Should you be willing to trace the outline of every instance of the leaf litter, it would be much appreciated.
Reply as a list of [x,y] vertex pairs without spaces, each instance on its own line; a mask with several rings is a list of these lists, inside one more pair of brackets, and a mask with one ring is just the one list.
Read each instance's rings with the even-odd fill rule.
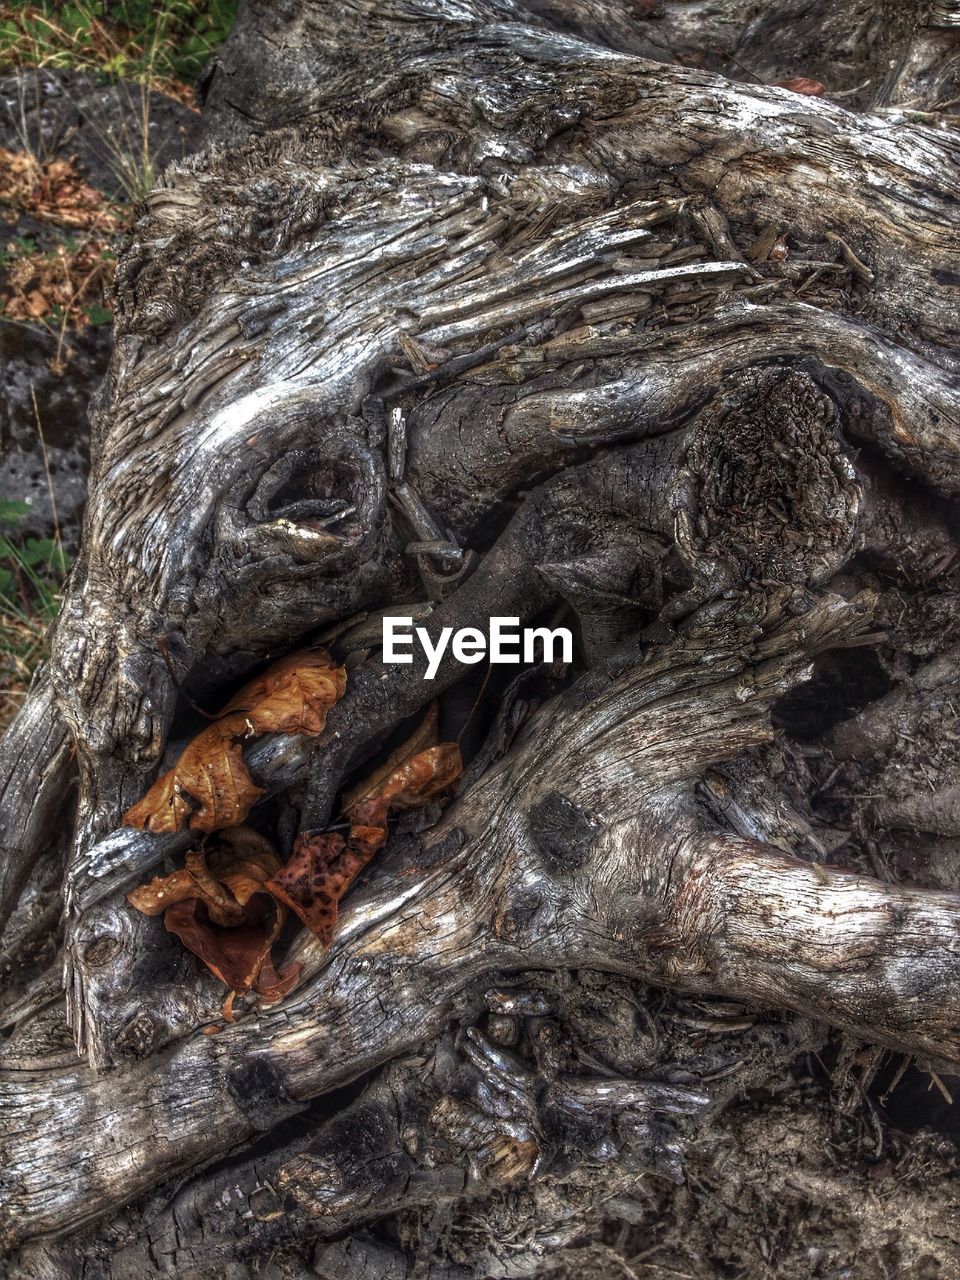
[[286,863],[282,864],[269,840],[243,824],[250,807],[263,793],[251,779],[242,758],[242,743],[253,734],[267,732],[320,734],[330,709],[344,694],[347,674],[321,649],[286,658],[246,685],[227,705],[220,717],[194,738],[177,761],[124,816],[126,824],[162,833],[187,827],[214,835],[207,847],[187,853],[184,866],[128,893],[129,904],[147,916],[163,916],[165,926],[230,990],[223,1007],[223,1018],[232,1022],[234,998],[252,991],[268,1004],[284,998],[300,979],[298,963],[277,970],[271,953],[291,910],[326,947],[330,944],[341,898],[387,840],[389,813],[425,806],[455,786],[463,771],[458,745],[437,742],[437,710],[435,704],[410,738],[342,800],[348,831],[303,832]]

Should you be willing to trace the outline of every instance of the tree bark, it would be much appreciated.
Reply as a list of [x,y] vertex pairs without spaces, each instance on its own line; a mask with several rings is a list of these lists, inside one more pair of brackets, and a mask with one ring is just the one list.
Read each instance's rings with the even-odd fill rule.
[[[885,26],[866,5],[635,4],[313,0],[303,5],[247,3],[205,87],[209,149],[168,171],[148,199],[117,269],[115,354],[98,402],[86,529],[45,668],[0,747],[0,916],[6,923],[0,1196],[11,1266],[28,1276],[206,1276],[277,1263],[283,1275],[468,1278],[538,1274],[562,1263],[633,1275],[625,1233],[652,1231],[644,1194],[681,1215],[685,1173],[731,1193],[701,1156],[748,1092],[769,1097],[818,1053],[878,1065],[883,1051],[920,1057],[939,1082],[960,1063],[960,879],[949,865],[959,827],[954,662],[960,635],[955,496],[960,489],[956,203],[960,189],[951,101],[956,17],[949,5],[901,7]],[[347,666],[347,690],[319,735],[260,735],[244,759],[265,796],[250,821],[280,849],[336,821],[338,798],[438,703],[442,735],[460,742],[467,768],[455,800],[403,818],[345,901],[330,948],[305,931],[282,942],[301,979],[278,1006],[239,1000],[235,1024],[217,1022],[225,989],[125,893],[181,863],[197,833],[136,831],[121,820],[213,708],[271,659],[320,640]],[[430,680],[424,656],[393,666],[380,655],[381,610],[409,612],[432,638],[500,616],[575,630],[574,660],[479,670],[447,653]],[[898,1262],[960,1263],[956,1235],[934,1230],[933,1200],[898,1219]],[[802,1194],[829,1203],[810,1085]],[[730,1274],[700,1253],[642,1274]],[[823,97],[776,86],[797,74],[825,80]],[[739,1244],[728,1265],[760,1266]]]

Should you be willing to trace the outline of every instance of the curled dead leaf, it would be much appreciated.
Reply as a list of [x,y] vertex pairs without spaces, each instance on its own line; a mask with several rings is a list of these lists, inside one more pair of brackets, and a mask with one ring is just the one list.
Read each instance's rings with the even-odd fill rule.
[[[390,808],[397,809],[416,808],[453,786],[460,778],[462,771],[462,760],[458,746],[453,743],[444,743],[429,748],[418,753],[393,770],[384,783],[376,799],[385,800]],[[354,812],[360,814],[363,804],[357,806]]]
[[245,906],[242,924],[231,926],[219,925],[212,920],[204,903],[197,898],[184,901],[168,909],[164,917],[165,928],[175,934],[235,995],[254,990],[267,1002],[278,1001],[297,983],[301,967],[294,964],[278,975],[270,956],[271,949],[283,926],[286,911],[269,895],[261,892]]
[[824,85],[816,80],[800,76],[794,76],[774,83],[773,87],[781,87],[796,93],[808,96],[821,96],[824,92]]
[[279,867],[279,861],[268,842],[254,832],[244,828],[224,833],[221,845],[207,857],[202,850],[187,854],[187,866],[128,893],[129,903],[146,915],[164,915],[164,924],[236,995],[253,989],[267,1002],[278,1000],[294,986],[301,970],[296,964],[279,973],[274,968],[270,952],[286,920],[286,908],[266,887],[267,880]]
[[462,761],[457,744],[445,743],[408,756],[384,777],[381,769],[371,776],[379,781],[373,786],[369,780],[349,794],[356,797],[348,810],[351,826],[346,840],[338,833],[322,833],[300,837],[288,862],[267,881],[267,888],[282,902],[289,906],[324,944],[329,944],[336,921],[339,901],[376,852],[385,844],[387,837],[387,815],[391,808],[406,809],[424,805],[457,782],[462,772]]
[[244,723],[249,719],[257,733],[272,732],[318,734],[323,731],[328,711],[342,697],[346,687],[346,673],[344,667],[335,665],[327,650],[318,649],[296,653],[278,661],[243,687],[224,709],[224,713],[243,713]]
[[359,874],[386,841],[386,829],[379,827],[352,828],[347,840],[337,833],[325,833],[304,836],[299,839],[287,864],[274,875],[267,886],[277,899],[292,909],[311,932],[328,946],[337,918],[339,901]]
[[424,717],[411,736],[392,752],[384,763],[373,771],[369,776],[344,793],[341,802],[343,812],[347,814],[360,801],[376,795],[396,769],[420,752],[437,744],[439,712],[438,705],[435,701],[429,707]]
[[146,795],[123,816],[125,825],[157,832],[174,832],[185,826],[207,832],[241,825],[252,806],[264,793],[252,780],[242,757],[243,745],[250,737],[267,732],[318,734],[323,729],[328,711],[342,696],[347,682],[344,668],[335,665],[326,651],[317,650],[286,657],[250,682],[228,704],[220,718],[200,732],[185,748],[175,766],[155,782]]
[[128,810],[123,819],[125,825],[157,832],[175,832],[185,824],[196,830],[209,831],[242,823],[253,804],[265,793],[253,783],[242,757],[243,738],[247,736],[244,724],[235,725],[230,717],[206,727],[185,749],[174,768],[159,778],[142,799]]

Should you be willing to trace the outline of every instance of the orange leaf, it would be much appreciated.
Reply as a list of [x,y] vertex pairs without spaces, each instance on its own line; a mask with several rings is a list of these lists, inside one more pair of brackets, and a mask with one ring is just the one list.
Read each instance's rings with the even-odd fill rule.
[[200,890],[197,882],[188,869],[182,869],[162,877],[155,878],[147,884],[139,886],[127,894],[127,899],[138,911],[148,916],[156,916],[161,914],[171,906],[188,899],[197,897]]
[[225,708],[225,713],[245,712],[244,723],[248,718],[258,732],[278,732],[314,734],[322,733],[328,711],[343,695],[346,685],[346,669],[333,665],[329,654],[322,649],[289,656],[276,663],[242,689]]
[[426,801],[440,794],[458,781],[462,772],[462,761],[458,745],[452,743],[445,743],[429,748],[408,760],[394,771],[384,783],[381,794],[389,803],[390,808],[407,809],[420,807]]
[[343,794],[341,802],[344,813],[348,813],[358,802],[376,795],[395,770],[417,753],[437,743],[438,704],[434,702],[413,734],[391,753],[387,760],[365,779]]
[[329,709],[342,697],[347,682],[344,668],[335,666],[326,651],[317,650],[284,658],[248,684],[231,700],[221,717],[198,734],[182,753],[175,766],[155,782],[146,795],[123,816],[125,825],[158,832],[174,832],[186,826],[205,832],[241,825],[253,804],[265,793],[252,782],[242,756],[243,740],[264,732],[319,734],[323,729]]
[[[411,808],[425,803],[459,780],[462,769],[459,747],[448,742],[409,755],[387,775],[377,771],[378,784],[362,786],[352,809],[348,839],[332,832],[300,837],[287,864],[281,868],[269,842],[248,828],[238,827],[221,833],[220,846],[207,857],[201,850],[187,854],[186,867],[131,891],[127,900],[147,915],[164,914],[165,925],[235,993],[255,989],[265,1001],[281,999],[299,978],[299,965],[278,974],[273,968],[270,951],[283,926],[287,906],[292,909],[316,936],[328,945],[337,919],[338,903],[364,867],[387,840],[387,815],[391,808]],[[300,724],[317,710],[298,705],[305,681],[287,679],[295,667],[288,664],[284,670],[268,672],[233,701],[251,703],[246,716],[258,718],[264,701],[282,691]],[[232,1020],[232,998],[224,1004],[224,1018]],[[213,729],[244,713],[236,710]]]
[[336,921],[339,901],[362,870],[387,840],[386,820],[389,808],[411,808],[423,804],[457,781],[463,768],[459,749],[454,743],[431,747],[408,758],[381,781],[378,789],[359,788],[364,798],[355,802],[350,810],[351,826],[346,842],[338,833],[323,833],[299,838],[289,861],[267,881],[265,887],[296,913],[307,927],[325,944],[329,944]]
[[793,92],[808,96],[821,96],[824,92],[824,85],[820,82],[806,77],[794,76],[774,83],[774,87],[782,87]]
[[242,742],[234,739],[231,732],[237,729],[228,720],[209,725],[187,746],[174,767],[155,782],[143,799],[129,809],[122,819],[126,825],[156,832],[174,832],[185,824],[196,830],[208,831],[240,824],[263,791],[253,783],[242,757]]
[[255,989],[265,1001],[278,1000],[292,988],[301,973],[297,964],[278,975],[269,954],[286,918],[286,907],[265,889],[265,881],[280,865],[268,841],[246,827],[223,833],[221,847],[210,855],[209,862],[201,850],[187,854],[187,867],[134,890],[127,895],[130,904],[149,916],[164,913],[164,924],[235,994]]
[[221,847],[210,854],[209,862],[203,850],[192,850],[186,854],[186,867],[154,880],[129,892],[126,898],[136,909],[149,916],[159,915],[171,906],[191,898],[203,901],[215,922],[226,925],[239,923],[243,917],[242,909],[254,894],[262,891],[264,883],[280,865],[270,843],[249,828],[238,828],[221,834]]

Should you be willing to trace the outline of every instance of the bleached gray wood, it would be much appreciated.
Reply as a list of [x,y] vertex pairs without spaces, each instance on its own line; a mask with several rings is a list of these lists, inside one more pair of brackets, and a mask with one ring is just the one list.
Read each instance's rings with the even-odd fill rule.
[[[663,47],[682,52],[699,28],[722,46],[740,7],[668,4],[659,33],[611,5],[351,1],[247,6],[211,85],[211,115],[235,142],[171,169],[148,200],[117,270],[117,349],[99,401],[85,539],[53,638],[53,656],[2,746],[0,911],[18,940],[49,924],[21,895],[77,787],[78,814],[63,872],[65,1022],[49,998],[57,974],[35,975],[5,1008],[0,1168],[3,1238],[41,1276],[71,1273],[70,1237],[107,1217],[135,1234],[146,1195],[187,1178],[186,1203],[215,1218],[226,1174],[204,1170],[325,1094],[380,1069],[349,1114],[360,1127],[395,1095],[450,1158],[390,1185],[391,1205],[471,1196],[509,1180],[538,1189],[551,1161],[540,1110],[610,1118],[608,1165],[625,1176],[639,1150],[680,1177],[685,1136],[658,1130],[661,1109],[693,1125],[712,1103],[648,1080],[552,1077],[536,995],[487,1005],[487,1032],[475,1026],[486,989],[508,976],[592,970],[829,1023],[874,1044],[960,1062],[960,898],[809,861],[825,847],[808,818],[738,801],[727,819],[703,798],[714,768],[738,757],[759,773],[773,705],[809,678],[816,655],[880,642],[890,600],[860,587],[873,565],[947,601],[957,552],[952,501],[960,488],[957,253],[958,141],[931,103],[927,125],[653,59]],[[266,790],[296,801],[304,827],[325,825],[345,778],[439,693],[453,697],[464,670],[448,658],[436,678],[381,663],[367,617],[403,604],[431,631],[564,609],[583,642],[574,673],[532,672],[507,689],[461,795],[433,826],[397,838],[349,897],[329,953],[304,934],[292,945],[305,979],[286,1001],[206,1037],[224,994],[123,892],[181,855],[187,839],[125,830],[119,820],[162,766],[183,693],[209,709],[263,661],[328,631],[350,657],[349,691],[318,740],[268,738],[247,748],[249,766]],[[238,1223],[270,1170],[283,1177],[298,1230],[329,1236],[377,1215],[342,1142],[324,1130],[237,1173]],[[819,744],[858,765],[907,703],[955,724],[934,664]],[[111,1279],[202,1264],[202,1238],[161,1211],[146,1219],[172,1235],[158,1252],[129,1240],[109,1263]],[[954,832],[957,801],[945,766],[923,801],[892,794],[868,811],[906,830]],[[886,97],[899,102],[950,24],[882,35],[904,55]],[[407,1062],[418,1053],[460,1056],[427,1112]],[[746,37],[774,77],[781,47],[758,18]],[[401,1264],[359,1247],[337,1255],[344,1266]],[[257,1225],[237,1248],[273,1248],[281,1228]],[[831,31],[845,19],[826,3],[809,9]],[[595,1203],[615,1193],[597,1174]]]

